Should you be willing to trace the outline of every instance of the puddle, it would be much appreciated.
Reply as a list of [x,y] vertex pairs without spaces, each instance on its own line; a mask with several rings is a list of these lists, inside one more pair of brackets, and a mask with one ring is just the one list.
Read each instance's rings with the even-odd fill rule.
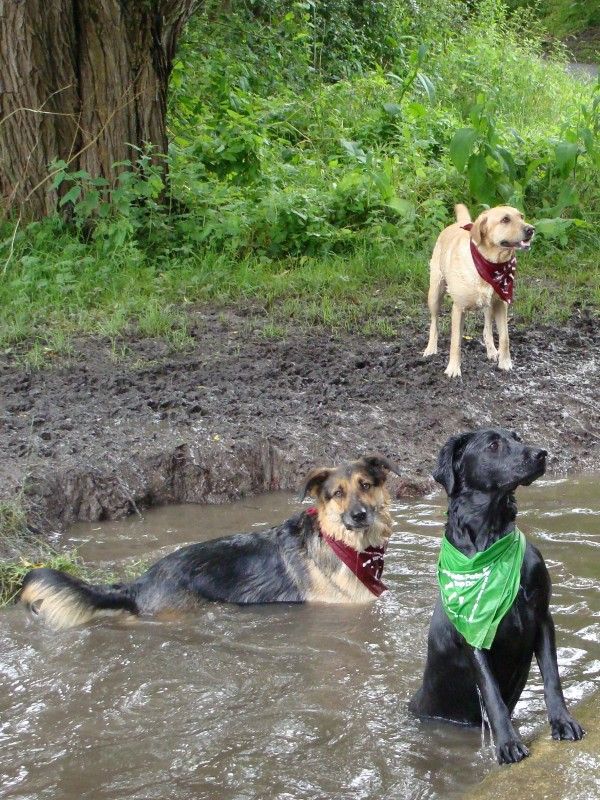
[[[4,798],[80,800],[148,799],[305,800],[329,798],[426,799],[459,797],[494,767],[494,756],[479,731],[418,722],[407,714],[407,701],[420,683],[428,624],[435,597],[435,565],[443,522],[442,497],[395,504],[395,527],[383,577],[391,590],[367,608],[284,606],[242,608],[207,604],[194,618],[169,623],[146,621],[130,626],[103,623],[55,634],[28,620],[20,608],[0,615],[0,793]],[[519,491],[520,527],[545,555],[554,583],[553,601],[563,687],[570,704],[590,695],[600,684],[600,497],[597,478],[543,482]],[[276,493],[225,506],[184,506],[161,509],[120,522],[74,526],[66,538],[88,562],[119,568],[137,559],[153,560],[179,545],[242,530],[255,530],[283,520],[299,506],[291,495]],[[516,724],[526,739],[545,727],[546,717],[541,682],[536,667],[515,713]]]

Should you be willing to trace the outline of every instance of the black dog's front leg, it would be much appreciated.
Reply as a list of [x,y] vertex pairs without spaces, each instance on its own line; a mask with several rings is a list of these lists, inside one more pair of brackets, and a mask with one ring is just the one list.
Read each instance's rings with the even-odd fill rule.
[[513,727],[508,709],[502,698],[497,681],[492,671],[487,653],[480,649],[470,648],[477,684],[480,690],[496,747],[496,754],[499,763],[517,763],[529,755],[529,751]]
[[555,740],[580,740],[586,732],[569,713],[564,700],[558,668],[555,640],[554,624],[549,611],[541,624],[535,648],[536,659],[543,679],[544,693],[552,735]]

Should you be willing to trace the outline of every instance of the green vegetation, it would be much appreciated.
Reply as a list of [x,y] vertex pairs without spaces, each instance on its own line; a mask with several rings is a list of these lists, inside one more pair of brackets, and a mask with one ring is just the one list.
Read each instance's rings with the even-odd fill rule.
[[109,192],[105,183],[56,163],[51,166],[53,184],[62,188],[63,215],[27,225],[11,219],[0,226],[1,346],[26,341],[25,363],[30,369],[70,352],[69,336],[76,331],[93,332],[115,340],[134,324],[142,335],[165,337],[177,348],[189,343],[186,305],[205,301],[222,304],[250,301],[269,313],[265,336],[283,336],[285,321],[356,329],[387,336],[424,308],[429,252],[440,229],[452,219],[454,202],[467,201],[474,215],[487,205],[505,202],[521,206],[539,230],[532,253],[521,256],[516,310],[519,319],[564,319],[576,302],[597,311],[600,306],[598,255],[600,243],[600,87],[566,75],[561,46],[546,54],[544,32],[531,9],[519,7],[514,18],[500,2],[388,2],[257,0],[225,14],[210,5],[192,21],[172,76],[170,104],[171,151],[162,158],[141,151],[136,163],[118,164],[119,188]]
[[92,569],[82,561],[75,550],[57,550],[47,541],[37,536],[29,526],[30,520],[22,496],[12,500],[0,502],[0,608],[10,605],[16,599],[24,577],[32,568],[47,567],[66,572],[89,582],[98,583],[112,583],[121,580],[131,580],[147,569],[149,565],[145,560],[133,559],[122,565],[118,571],[105,568]]
[[15,599],[25,575],[34,567],[47,566],[81,576],[84,572],[83,566],[74,552],[58,552],[51,545],[32,534],[27,524],[27,512],[20,498],[10,501],[0,501],[0,608],[9,604]]
[[596,3],[585,0],[513,0],[508,3],[509,8],[514,11],[519,8],[532,8],[540,19],[546,31],[554,37],[563,40],[580,61],[600,62],[600,6]]

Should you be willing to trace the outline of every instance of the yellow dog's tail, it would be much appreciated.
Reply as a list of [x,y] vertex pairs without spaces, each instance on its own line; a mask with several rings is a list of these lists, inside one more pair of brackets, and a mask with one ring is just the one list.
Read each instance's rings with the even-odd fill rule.
[[137,610],[131,586],[126,584],[107,586],[92,585],[66,573],[48,568],[38,568],[29,572],[25,577],[20,594],[20,601],[24,603],[30,612],[38,616],[51,627],[56,630],[70,628],[90,621],[96,617],[118,614],[136,614]]
[[467,224],[471,222],[471,218],[468,208],[463,204],[456,204],[455,207],[455,211],[457,222],[460,226]]

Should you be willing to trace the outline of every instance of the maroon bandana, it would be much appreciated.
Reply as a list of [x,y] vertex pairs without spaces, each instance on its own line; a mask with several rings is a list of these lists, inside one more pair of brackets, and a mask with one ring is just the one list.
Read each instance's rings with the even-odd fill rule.
[[[479,251],[472,239],[470,239],[470,247],[473,260],[480,277],[493,287],[494,291],[498,294],[501,299],[509,304],[512,303],[515,274],[517,263],[515,254],[507,261],[498,263],[494,263],[486,259]],[[472,230],[473,222],[460,227],[468,231]]]
[[[343,542],[328,536],[321,531],[320,536],[329,546],[334,553],[373,594],[378,597],[388,588],[381,580],[384,564],[384,548],[370,546],[360,553]],[[317,517],[317,508],[311,507],[305,512],[312,517]]]

